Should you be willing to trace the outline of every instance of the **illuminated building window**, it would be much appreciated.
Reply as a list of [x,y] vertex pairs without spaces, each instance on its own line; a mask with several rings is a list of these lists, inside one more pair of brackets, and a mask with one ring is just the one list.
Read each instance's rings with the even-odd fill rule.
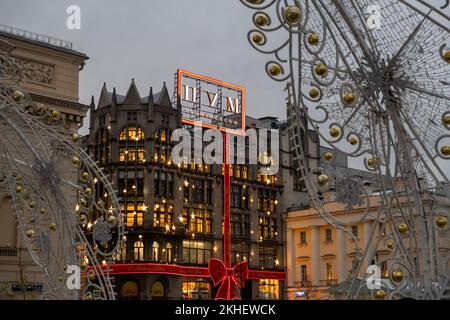
[[332,263],[326,263],[326,279],[328,280],[332,280],[333,278],[333,267]]
[[174,178],[174,177],[173,173],[168,173],[159,171],[155,171],[154,182],[154,193],[156,197],[158,197],[173,198]]
[[258,211],[267,213],[269,211],[271,214],[276,212],[277,210],[277,205],[278,201],[276,195],[276,190],[258,188],[258,193],[258,208],[257,206]]
[[131,125],[126,127],[120,132],[119,139],[121,141],[130,141],[134,142],[145,139],[144,138],[144,133],[142,129],[136,126]]
[[160,163],[169,166],[172,164],[171,159],[171,142],[170,144],[171,136],[171,130],[164,128],[160,128],[153,134],[154,140],[154,145],[153,162]]
[[233,243],[231,252],[232,264],[234,264],[238,263],[242,261],[247,261],[249,256],[249,245],[245,243]]
[[196,300],[196,299],[200,300],[211,299],[211,282],[206,278],[183,277],[183,299],[191,299]]
[[144,146],[137,146],[133,147],[119,147],[119,162],[145,163],[145,150]]
[[266,279],[260,279],[259,282],[259,298],[262,300],[278,300],[279,298],[279,282],[278,280]]
[[94,145],[93,149],[94,159],[99,162],[100,165],[104,165],[110,162],[111,156],[111,147],[109,142],[110,138],[109,132],[105,129],[103,128],[98,130],[95,136]]
[[231,232],[233,237],[250,237],[250,216],[247,214],[242,214],[232,213],[231,216]]
[[232,184],[231,186],[230,199],[230,206],[234,208],[248,209],[249,207],[249,199],[248,188],[245,188],[244,186]]
[[210,210],[191,208],[185,207],[183,213],[183,221],[185,225],[185,229],[187,233],[194,233],[211,234],[212,230],[212,213]]
[[120,246],[117,251],[116,260],[117,261],[122,262],[126,261],[126,249],[127,251],[126,241],[123,241],[120,245]]
[[134,257],[134,261],[144,261],[144,245],[142,241],[136,241],[134,244],[133,249]]
[[301,231],[300,234],[300,243],[301,245],[305,245],[307,244],[307,240],[306,233],[305,231]]
[[264,246],[260,245],[259,247],[259,251],[260,267],[263,269],[275,269],[276,267],[276,247],[268,246]]
[[154,241],[152,245],[152,261],[158,262],[159,261],[160,253],[160,247],[158,242]]
[[300,277],[301,281],[308,281],[307,265],[306,264],[302,264],[301,266],[300,264]]
[[173,248],[172,244],[168,242],[169,243],[166,243],[164,258],[165,258],[165,262],[173,262]]
[[331,242],[332,240],[332,230],[328,228],[326,229],[325,230],[325,241],[327,242]]
[[154,208],[153,226],[156,227],[166,228],[168,225],[170,229],[171,228],[173,224],[173,207],[171,204],[163,203],[155,203]]
[[124,197],[143,196],[144,186],[144,170],[128,169],[118,170],[118,192],[120,196]]
[[121,209],[122,210],[121,215],[123,218],[127,227],[143,226],[143,207],[144,203],[142,202],[136,202],[132,201],[130,202],[122,202],[120,203]]
[[212,254],[212,246],[211,242],[202,241],[188,240],[183,240],[183,262],[189,264],[198,264],[203,265],[207,264]]
[[277,232],[276,219],[274,218],[269,217],[265,216],[260,216],[259,219],[258,238],[261,240],[275,240],[277,237]]

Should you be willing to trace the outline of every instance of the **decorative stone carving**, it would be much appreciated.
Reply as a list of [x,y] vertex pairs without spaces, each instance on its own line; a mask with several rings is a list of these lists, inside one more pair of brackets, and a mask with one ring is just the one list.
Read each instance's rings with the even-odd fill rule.
[[41,83],[49,85],[54,83],[54,66],[38,62],[28,60],[20,58],[15,58],[16,63],[23,69],[25,79],[29,81]]

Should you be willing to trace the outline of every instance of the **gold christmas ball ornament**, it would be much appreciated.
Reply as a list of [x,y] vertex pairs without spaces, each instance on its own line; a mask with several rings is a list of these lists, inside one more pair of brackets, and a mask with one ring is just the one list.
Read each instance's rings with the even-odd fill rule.
[[93,300],[93,296],[92,292],[89,292],[89,291],[85,293],[84,299],[89,301],[92,300]]
[[345,104],[349,106],[354,105],[354,104],[356,101],[356,95],[352,92],[348,92],[343,95],[342,99]]
[[445,114],[443,117],[442,122],[443,120],[443,124],[448,125],[450,125],[450,114]]
[[386,243],[387,248],[391,249],[391,250],[395,247],[395,243],[394,241],[390,239],[390,241],[389,239]]
[[51,117],[54,118],[54,119],[59,118],[60,114],[60,112],[56,110],[53,110],[51,113]]
[[263,34],[259,32],[254,32],[252,36],[252,41],[257,44],[260,45],[262,45],[265,41]]
[[440,150],[442,154],[442,155],[446,156],[450,156],[450,145],[446,145],[442,146]]
[[358,144],[358,140],[359,141],[357,137],[356,136],[352,136],[351,138],[350,136],[349,142],[351,145],[355,145]]
[[55,231],[56,229],[56,224],[54,223],[50,223],[49,226],[50,230]]
[[374,168],[372,167],[376,167],[378,163],[378,159],[374,157],[371,157],[373,158],[369,158],[367,161],[367,164],[368,166]]
[[81,214],[79,218],[80,222],[84,223],[85,221],[86,223],[87,218],[86,215],[82,214],[82,216]]
[[73,142],[78,142],[80,137],[77,133],[73,133],[71,137]]
[[404,223],[400,223],[398,226],[398,231],[402,234],[406,234],[409,230],[408,226],[406,226],[408,225]]
[[440,217],[437,217],[436,221],[436,225],[440,228],[444,228],[448,225],[448,221],[447,217],[443,216],[438,216]]
[[58,279],[61,283],[63,281],[63,277],[59,277]]
[[444,54],[444,60],[448,63],[450,63],[450,50],[447,50]]
[[36,202],[33,200],[28,203],[29,207],[33,209],[34,208],[36,207]]
[[81,175],[82,180],[86,181],[87,180],[89,179],[89,173],[85,171],[86,172],[82,172]]
[[334,156],[335,155],[331,152],[326,152],[323,154],[323,158],[327,161],[329,161],[333,160]]
[[400,270],[397,270],[392,272],[392,280],[395,282],[400,282],[402,281],[404,277],[404,273]]
[[13,92],[11,96],[14,101],[19,103],[22,102],[25,97],[25,95],[21,92],[17,90],[13,91]]
[[315,73],[318,75],[323,77],[327,75],[328,71],[328,69],[327,65],[323,63],[320,63],[315,66]]
[[109,223],[113,224],[113,223],[117,222],[115,221],[117,220],[115,215],[111,214],[112,215],[109,215],[107,219]]
[[332,127],[330,130],[330,136],[334,138],[335,138],[339,137],[341,133],[340,129],[336,127]]
[[85,194],[88,195],[92,195],[93,191],[90,187],[86,187],[84,191]]
[[329,179],[330,178],[326,175],[324,174],[320,174],[322,175],[319,175],[318,180],[318,184],[322,186],[326,185],[328,183]]
[[35,106],[35,110],[37,114],[42,115],[45,111],[45,106],[43,104],[39,103],[38,102]]
[[22,193],[24,190],[23,186],[21,185],[17,185],[15,190],[17,194],[18,193]]
[[315,99],[319,97],[320,93],[319,89],[312,87],[314,88],[311,88],[309,92],[309,96],[314,99]]
[[286,21],[290,24],[296,24],[299,22],[301,14],[300,8],[294,5],[290,5],[286,7],[284,11],[284,17]]
[[380,289],[376,291],[375,294],[375,299],[380,300],[384,299],[386,295],[386,293],[382,290]]
[[39,212],[41,213],[39,214],[45,214],[46,210],[45,208],[40,208]]
[[316,45],[318,44],[320,39],[318,34],[316,33],[312,33],[308,35],[307,40],[310,45]]
[[276,76],[280,75],[282,73],[282,69],[280,65],[276,64],[271,64],[269,67],[269,71],[270,75],[275,77]]
[[97,205],[99,208],[103,208],[104,204],[105,203],[101,200],[99,200],[97,201]]
[[28,237],[30,238],[34,236],[34,231],[30,229],[26,231],[27,238]]
[[30,223],[35,223],[35,218],[30,218]]
[[78,165],[80,164],[80,160],[77,156],[73,156],[71,160],[73,165],[79,166]]
[[269,25],[270,21],[270,20],[267,15],[262,13],[258,13],[255,17],[255,24],[260,27],[266,26]]

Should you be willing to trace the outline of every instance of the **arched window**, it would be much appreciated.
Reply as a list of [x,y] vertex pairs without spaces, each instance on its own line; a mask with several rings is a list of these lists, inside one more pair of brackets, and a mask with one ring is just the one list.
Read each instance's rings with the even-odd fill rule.
[[173,248],[170,242],[169,241],[166,245],[165,250],[165,256],[166,262],[172,262],[173,260]]
[[158,261],[159,259],[159,250],[160,250],[158,242],[154,241],[152,247],[152,260],[154,261]]
[[172,133],[170,129],[160,128],[153,135],[155,143],[154,153],[153,160],[154,162],[164,164],[169,166],[172,164],[171,159],[171,133]]
[[108,130],[104,128],[100,129],[99,129],[95,135],[94,140],[95,138],[94,145],[94,149],[93,151],[95,159],[101,165],[107,164],[110,160],[111,153],[109,139],[110,141],[110,138]]
[[136,241],[134,244],[134,261],[144,261],[144,245],[142,241]]
[[126,126],[121,132],[119,138],[120,142],[119,151],[119,162],[132,163],[143,163],[146,161],[145,154],[144,133],[142,129],[136,126]]
[[125,241],[121,243],[118,249],[116,257],[116,261],[122,262],[126,261],[126,243]]

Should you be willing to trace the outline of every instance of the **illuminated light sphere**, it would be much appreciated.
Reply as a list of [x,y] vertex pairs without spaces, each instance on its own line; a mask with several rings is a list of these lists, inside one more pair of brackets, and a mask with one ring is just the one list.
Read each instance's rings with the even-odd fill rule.
[[323,174],[321,174],[318,178],[318,184],[322,186],[327,184],[329,180],[329,177],[327,175]]
[[16,193],[22,193],[24,190],[23,186],[19,185],[15,187],[17,188],[15,189]]
[[43,104],[39,103],[38,102],[35,106],[35,110],[37,114],[38,113],[40,115],[42,115],[45,111],[45,106]]
[[39,214],[45,214],[46,210],[45,208],[40,208],[39,212],[41,213]]
[[97,201],[97,205],[99,208],[103,208],[104,204],[105,203],[101,200],[99,200]]
[[72,141],[74,142],[78,142],[80,137],[79,136],[77,133],[73,133],[72,136]]
[[340,129],[336,127],[332,127],[330,130],[330,136],[334,138],[335,138],[339,137],[341,133]]
[[311,88],[309,92],[309,96],[314,99],[318,98],[320,94],[320,93],[319,89],[315,88]]
[[276,64],[271,64],[269,68],[269,71],[270,75],[275,76],[277,76],[281,74],[282,73],[282,69],[280,65]]
[[443,118],[443,120],[442,118],[444,124],[446,125],[450,125],[450,114],[446,114]]
[[444,54],[444,60],[448,63],[450,63],[450,50],[447,50]]
[[342,99],[345,104],[349,106],[353,105],[356,101],[356,95],[352,92],[348,92],[343,95]]
[[83,198],[81,198],[80,201],[80,205],[82,206],[86,206],[87,205],[87,201]]
[[445,156],[450,156],[450,145],[446,145],[442,146],[440,150],[441,150],[441,153]]
[[402,281],[404,277],[404,273],[400,270],[397,270],[392,272],[392,280],[396,282],[400,282]]
[[328,69],[327,65],[323,63],[320,63],[315,66],[315,73],[320,76],[324,77],[328,73]]
[[36,202],[32,200],[33,201],[31,201],[28,203],[29,207],[33,209],[34,208],[36,207]]
[[49,226],[50,230],[55,231],[56,229],[56,224],[55,223],[51,223]]
[[290,5],[286,7],[284,11],[284,17],[287,22],[291,24],[296,24],[299,22],[301,14],[300,8],[294,5]]
[[85,187],[85,194],[88,195],[92,195],[93,191],[91,188],[87,187],[86,189]]
[[73,165],[78,165],[80,164],[80,160],[77,156],[73,156],[71,160]]
[[358,144],[358,138],[354,136],[353,136],[349,139],[349,143],[352,145],[354,145]]
[[20,103],[25,97],[23,93],[19,91],[15,90],[12,94],[11,96],[13,100]]
[[312,33],[308,35],[307,39],[308,43],[312,45],[316,45],[318,44],[320,39],[318,34],[316,33]]
[[264,42],[264,37],[261,32],[257,32],[253,33],[252,37],[252,41],[257,44],[260,45],[262,45]]
[[443,216],[439,216],[436,220],[436,225],[440,228],[444,228],[448,225],[448,221],[447,217]]
[[116,216],[112,214],[113,215],[109,215],[108,218],[107,217],[109,223],[115,223],[117,219],[116,220]]
[[367,161],[367,165],[370,167],[375,167],[378,163],[378,162],[377,158],[371,157],[373,158],[369,158]]
[[79,218],[80,222],[84,223],[87,219],[86,215],[82,214]]
[[269,25],[270,21],[267,15],[262,13],[260,13],[255,16],[255,24],[260,27],[266,26]]
[[60,112],[56,110],[53,110],[51,113],[51,117],[54,118],[58,118],[60,116]]
[[402,234],[406,234],[409,230],[408,226],[406,226],[408,225],[404,223],[400,223],[398,226],[398,231]]
[[92,292],[89,291],[85,293],[84,299],[87,300],[93,300],[93,297]]
[[325,152],[323,156],[325,157],[323,158],[327,161],[331,161],[334,157],[334,154],[331,152]]
[[390,239],[390,241],[389,239],[386,243],[387,248],[391,249],[391,250],[395,247],[395,243],[394,241]]
[[27,238],[28,237],[30,238],[34,236],[34,231],[30,229],[26,231]]
[[386,293],[382,290],[380,289],[376,291],[375,294],[375,299],[380,300],[384,299],[386,295]]

